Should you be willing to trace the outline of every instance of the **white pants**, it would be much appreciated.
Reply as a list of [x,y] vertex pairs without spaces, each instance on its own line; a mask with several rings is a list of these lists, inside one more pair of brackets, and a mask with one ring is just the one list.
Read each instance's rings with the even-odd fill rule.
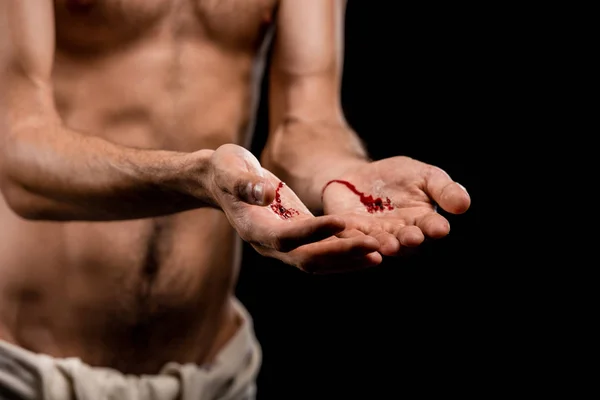
[[191,364],[180,364],[172,362],[165,365],[157,375],[125,375],[113,369],[94,367],[85,364],[78,358],[55,358],[42,354],[34,353],[0,340],[0,400],[205,400],[253,400],[256,396],[256,379],[262,359],[262,351],[254,334],[252,319],[242,304],[236,301],[236,307],[244,322],[235,334],[217,356],[215,361],[209,368]]

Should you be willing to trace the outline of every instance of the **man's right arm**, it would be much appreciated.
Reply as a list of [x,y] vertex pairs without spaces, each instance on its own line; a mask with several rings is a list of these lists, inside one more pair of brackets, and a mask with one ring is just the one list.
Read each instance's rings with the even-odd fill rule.
[[158,216],[205,206],[221,209],[241,238],[252,245],[262,255],[275,258],[306,271],[323,272],[366,267],[378,264],[382,258],[377,252],[379,244],[374,238],[353,232],[344,232],[346,222],[339,216],[313,216],[289,188],[283,188],[282,200],[296,212],[293,218],[283,220],[268,206],[274,199],[281,180],[262,167],[257,159],[247,150],[234,144],[224,144],[216,150],[202,150],[192,153],[139,150],[116,145],[97,137],[90,137],[65,128],[54,106],[51,77],[54,48],[54,24],[52,0],[0,0],[0,189],[9,206],[23,218],[61,221],[70,220],[117,220]]
[[201,150],[194,153],[182,153],[133,149],[114,144],[97,137],[90,137],[66,128],[56,110],[52,90],[51,73],[55,46],[53,6],[51,0],[1,0],[0,5],[0,189],[10,207],[22,217],[30,219],[61,220],[118,220],[157,216],[204,206],[216,206],[207,184],[207,174],[213,150]]

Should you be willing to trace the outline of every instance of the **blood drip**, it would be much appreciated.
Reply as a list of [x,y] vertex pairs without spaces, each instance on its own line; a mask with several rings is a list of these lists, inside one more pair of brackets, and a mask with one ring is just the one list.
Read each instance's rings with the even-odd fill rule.
[[368,196],[364,193],[357,190],[355,186],[349,182],[342,180],[332,180],[327,183],[323,189],[323,193],[329,184],[334,183],[338,183],[342,184],[346,186],[354,193],[358,195],[362,204],[364,204],[368,212],[371,213],[387,210],[393,210],[394,208],[392,204],[391,205],[391,201],[387,196],[384,201],[382,198],[375,198],[371,195]]
[[295,215],[299,215],[298,211],[292,208],[286,208],[281,204],[281,200],[280,189],[284,186],[284,182],[280,182],[276,190],[275,196],[275,200],[270,204],[271,209],[278,215],[283,219],[289,219]]

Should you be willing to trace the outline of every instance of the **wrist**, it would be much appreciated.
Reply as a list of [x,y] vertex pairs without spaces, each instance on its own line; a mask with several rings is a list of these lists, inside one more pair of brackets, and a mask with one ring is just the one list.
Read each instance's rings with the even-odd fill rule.
[[218,202],[213,189],[213,171],[211,158],[215,150],[210,150],[206,149],[187,154],[182,157],[181,163],[177,168],[179,171],[177,181],[177,185],[183,193],[194,198],[204,206],[219,207]]
[[354,172],[359,170],[370,163],[371,161],[365,158],[356,156],[358,157],[346,157],[337,159],[333,159],[325,165],[321,165],[318,170],[321,171],[313,177],[311,188],[311,209],[317,214],[321,214],[323,211],[323,194],[325,189],[330,182],[337,180],[344,180],[351,176]]
[[349,158],[332,162],[330,167],[323,168],[323,173],[315,179],[315,190],[317,190],[320,196],[329,183],[336,180],[344,180],[350,175],[371,163],[370,159],[359,157],[354,158]]
[[212,180],[211,157],[215,150],[200,150],[192,153],[165,152],[162,154],[158,154],[159,158],[147,172],[151,175],[151,182],[161,190],[174,193],[178,199],[185,203],[192,203],[194,207],[218,206],[212,190]]

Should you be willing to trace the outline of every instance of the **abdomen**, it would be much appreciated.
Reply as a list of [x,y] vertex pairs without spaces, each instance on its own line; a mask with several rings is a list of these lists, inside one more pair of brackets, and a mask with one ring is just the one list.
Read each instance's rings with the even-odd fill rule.
[[[3,227],[0,236],[0,338],[12,341],[24,347],[59,357],[76,356],[93,365],[111,366],[124,371],[159,368],[162,363],[175,360],[194,362],[207,353],[220,328],[237,275],[234,263],[235,236],[223,214],[214,209],[201,209],[163,218],[121,222],[97,223],[46,223],[25,221],[18,218],[0,201],[0,217]],[[164,343],[177,343],[169,347]]]
[[[228,299],[237,277],[235,261],[235,234],[222,211],[206,208],[159,218],[116,222],[81,222],[59,223],[28,222],[17,217],[0,200],[0,336],[34,350],[57,356],[76,356],[93,365],[108,366],[131,372],[152,370],[169,361],[198,362],[207,354],[223,322]],[[251,55],[231,54],[206,42],[173,41],[158,32],[156,37],[142,38],[124,49],[95,57],[79,58],[63,49],[58,49],[53,77],[57,107],[65,125],[83,134],[99,136],[116,143],[139,148],[167,149],[190,152],[203,148],[214,148],[223,143],[242,143],[251,109]]]

